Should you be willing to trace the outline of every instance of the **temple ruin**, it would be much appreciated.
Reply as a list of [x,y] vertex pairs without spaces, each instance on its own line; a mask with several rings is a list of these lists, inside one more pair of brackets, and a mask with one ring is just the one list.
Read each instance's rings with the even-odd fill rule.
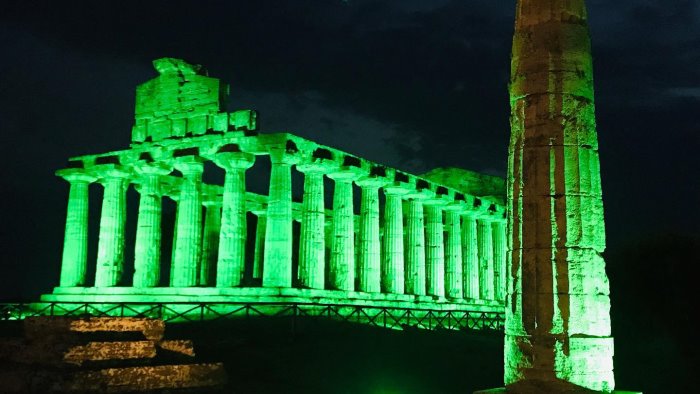
[[[179,316],[197,315],[234,317],[241,304],[256,305],[256,310],[293,304],[310,306],[305,313],[322,312],[325,305],[361,309],[369,322],[381,311],[402,324],[422,326],[421,317],[459,313],[490,317],[490,328],[500,328],[505,296],[506,237],[505,180],[458,169],[436,169],[420,177],[287,133],[258,133],[256,111],[246,110],[227,113],[222,110],[229,88],[219,80],[208,76],[202,67],[167,57],[152,62],[160,75],[138,87],[130,149],[70,158],[68,166],[56,173],[70,184],[64,244],[59,286],[42,297],[36,308],[51,306],[69,312],[76,302],[112,315],[110,306],[121,305],[119,314],[147,315],[158,305]],[[96,261],[88,261],[88,198],[93,183],[103,187]],[[162,259],[162,202],[165,197],[177,203],[171,262]],[[269,191],[266,196],[246,190],[246,172],[263,156],[269,156]],[[139,194],[135,245],[125,245],[126,191],[133,185]],[[224,185],[203,183],[204,162],[211,162],[225,171]],[[297,202],[292,199],[292,173],[303,174],[303,197]],[[332,180],[332,207],[324,206],[327,179]],[[134,248],[134,261],[125,261],[125,248]],[[126,278],[127,266],[133,263],[133,275]]]

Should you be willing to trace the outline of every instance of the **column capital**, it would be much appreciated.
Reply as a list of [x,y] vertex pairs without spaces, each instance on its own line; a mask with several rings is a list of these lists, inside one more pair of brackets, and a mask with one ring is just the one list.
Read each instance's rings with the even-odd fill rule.
[[303,173],[314,173],[327,174],[336,171],[339,167],[338,163],[334,161],[329,159],[317,158],[312,158],[314,159],[297,164],[296,169]]
[[203,164],[204,160],[201,156],[191,155],[189,156],[184,156],[173,159],[173,167],[179,171],[184,175],[200,175],[203,171]]
[[383,177],[371,176],[363,176],[356,180],[356,184],[362,188],[373,188],[377,189],[382,187],[389,183],[390,181]]
[[461,213],[466,210],[466,207],[464,201],[452,201],[443,206],[443,209],[446,211]]
[[144,160],[139,160],[132,165],[132,167],[137,174],[143,176],[154,175],[161,176],[170,174],[172,172],[172,168],[164,163],[156,162],[155,163]]
[[495,220],[496,218],[497,217],[491,214],[486,210],[476,210],[473,208],[466,208],[468,209],[462,212],[462,216],[466,216],[472,218],[483,221],[488,221]]
[[277,148],[273,148],[269,150],[270,159],[272,164],[280,164],[293,165],[298,163],[301,159],[297,153],[290,153],[285,149]]
[[250,153],[242,152],[220,152],[213,156],[214,163],[227,171],[235,169],[246,170],[253,166],[255,159],[255,155]]
[[112,164],[100,164],[92,167],[92,172],[98,176],[100,181],[110,179],[122,179],[130,177],[132,175],[130,171],[126,168],[120,165]]
[[392,195],[403,196],[409,193],[411,186],[410,184],[402,182],[390,182],[390,183],[382,187],[386,195]]
[[409,190],[405,197],[406,199],[410,199],[418,201],[424,203],[426,203],[434,199],[435,193],[427,189],[423,189],[417,190]]
[[366,171],[358,167],[350,166],[340,166],[334,171],[327,174],[327,176],[335,181],[344,182],[351,182],[356,180],[366,174]]
[[433,197],[427,197],[422,201],[425,206],[429,206],[443,208],[447,206],[447,205],[451,203],[450,200],[447,199],[440,195],[436,195]]
[[67,168],[65,169],[61,169],[55,172],[55,175],[61,177],[67,181],[71,183],[91,183],[98,179],[96,176],[88,172],[83,169],[73,168]]

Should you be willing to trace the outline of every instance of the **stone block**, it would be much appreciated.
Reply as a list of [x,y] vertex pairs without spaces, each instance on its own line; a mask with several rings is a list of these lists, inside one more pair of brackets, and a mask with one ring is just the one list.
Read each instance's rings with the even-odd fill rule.
[[194,357],[195,355],[193,344],[192,340],[163,340],[157,343],[158,348],[163,350],[181,355],[190,357]]
[[172,136],[177,137],[183,137],[186,135],[187,131],[187,119],[183,118],[179,118],[177,119],[172,119]]
[[257,112],[253,110],[239,110],[229,114],[229,123],[233,130],[257,130]]
[[159,140],[171,137],[173,135],[172,130],[172,121],[168,119],[160,119],[149,122],[148,127],[148,133],[152,138],[154,140]]
[[125,392],[170,389],[203,388],[223,385],[226,381],[225,371],[221,363],[205,364],[168,365],[115,368],[109,368],[93,371],[85,371],[76,373],[65,385],[65,391],[86,391],[90,390],[112,392]]
[[201,135],[205,133],[207,129],[207,115],[198,115],[196,116],[192,116],[187,119],[187,132],[188,132],[194,135]]
[[52,317],[43,316],[41,317],[28,317],[24,321],[25,338],[32,340],[42,340],[49,336],[72,336],[83,333],[103,333],[107,332],[114,333],[137,333],[141,335],[146,339],[154,341],[158,341],[162,339],[165,328],[165,324],[162,320],[145,318],[119,317],[94,317],[86,318]]
[[228,113],[216,113],[218,114],[209,115],[212,123],[212,129],[216,131],[223,131],[221,132],[227,131],[228,127]]
[[156,357],[156,347],[154,341],[120,341],[118,342],[90,342],[86,344],[73,346],[68,349],[63,356],[63,361],[70,364],[80,365],[84,362],[89,361],[121,360],[138,359],[148,359]]

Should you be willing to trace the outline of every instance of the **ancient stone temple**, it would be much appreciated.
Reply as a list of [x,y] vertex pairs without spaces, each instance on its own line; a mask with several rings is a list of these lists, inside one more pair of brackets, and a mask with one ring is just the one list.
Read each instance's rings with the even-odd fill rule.
[[[468,312],[502,314],[505,294],[506,234],[503,179],[459,169],[436,169],[420,177],[287,133],[258,133],[255,111],[246,110],[227,113],[222,110],[229,88],[217,79],[208,76],[202,68],[177,59],[165,58],[153,61],[159,76],[137,87],[135,118],[130,149],[75,157],[56,174],[70,183],[60,285],[41,299],[53,305],[81,303],[99,306],[122,304],[121,313],[145,313],[156,306],[165,306],[184,316],[192,305],[208,305],[193,312],[217,317],[237,311],[240,303],[265,305],[290,303],[321,306],[336,305],[361,308],[387,308],[417,318],[439,312]],[[162,205],[165,198],[176,202],[171,259],[163,259]],[[267,196],[246,189],[246,174],[264,155],[269,162]],[[134,245],[126,245],[126,192],[132,185],[139,193]],[[97,183],[104,189],[97,235],[88,232],[89,196]],[[225,171],[224,185],[204,183],[205,162],[211,162]],[[303,192],[299,201],[293,200],[293,176],[303,176]],[[98,236],[96,261],[88,261],[88,238]],[[125,248],[134,248],[134,261],[126,261]],[[332,206],[326,206],[325,196],[332,194]]]

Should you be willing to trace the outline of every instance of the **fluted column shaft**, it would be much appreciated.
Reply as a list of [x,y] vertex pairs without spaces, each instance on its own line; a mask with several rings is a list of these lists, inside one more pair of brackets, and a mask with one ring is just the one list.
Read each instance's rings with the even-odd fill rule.
[[492,224],[493,261],[494,283],[494,298],[499,301],[503,301],[505,297],[505,278],[506,256],[506,229],[505,222],[501,221],[494,221]]
[[263,287],[291,287],[292,283],[292,214],[291,183],[291,166],[293,162],[282,153],[272,152],[271,157],[271,171],[267,213],[267,218],[264,255],[263,278]]
[[445,287],[444,283],[445,275],[445,268],[443,215],[442,208],[436,205],[428,204],[425,205],[426,248],[426,256],[427,294],[437,296],[444,297],[445,293]]
[[379,185],[375,183],[375,179],[367,179],[359,182],[361,189],[361,207],[358,239],[359,251],[358,258],[359,286],[359,290],[365,292],[381,292],[380,273],[381,246],[380,243],[379,210],[379,200],[378,191]]
[[493,252],[491,221],[480,218],[477,222],[478,255],[479,263],[479,295],[482,300],[494,300],[494,275]]
[[136,169],[141,174],[142,180],[139,190],[140,196],[135,245],[133,287],[153,287],[158,285],[160,280],[161,233],[162,197],[159,177],[170,172],[169,169],[143,164]]
[[299,255],[299,280],[301,286],[310,288],[323,289],[325,285],[324,275],[325,255],[325,238],[324,234],[325,224],[324,192],[323,173],[318,169],[309,169],[301,170],[305,174],[304,185],[303,205],[300,234]]
[[255,241],[254,261],[253,264],[252,277],[255,279],[262,279],[263,275],[264,256],[266,228],[267,219],[264,213],[257,214],[257,219]]
[[103,177],[100,182],[104,187],[104,191],[100,224],[95,284],[96,287],[106,287],[117,286],[122,277],[124,261],[124,233],[126,217],[126,202],[125,195],[128,184],[126,178],[129,174],[119,169],[113,168],[103,172]]
[[70,188],[67,209],[62,260],[60,279],[60,287],[84,286],[86,282],[88,230],[88,209],[89,185],[96,177],[86,174],[83,170],[75,169],[64,169],[56,173],[70,183]]
[[445,275],[446,283],[445,285],[446,297],[458,299],[463,297],[463,268],[460,216],[459,212],[453,209],[445,209],[445,223],[447,238],[445,244]]
[[406,240],[406,277],[405,290],[407,294],[422,295],[426,295],[425,254],[425,239],[424,216],[423,203],[417,200],[413,199],[407,201]]
[[219,253],[221,226],[221,219],[222,203],[219,201],[205,201],[203,204],[205,208],[204,227],[202,237],[202,251],[201,255],[199,279],[198,284],[201,286],[211,286],[215,284],[214,273],[218,265],[217,262]]
[[354,290],[355,274],[354,226],[352,179],[344,177],[342,173],[338,176],[331,175],[335,182],[333,201],[333,235],[331,247],[331,255],[329,275],[330,286],[334,289],[350,291]]
[[480,299],[480,279],[477,234],[477,222],[475,217],[470,215],[464,215],[462,228],[463,266],[463,296],[467,299]]
[[202,159],[190,156],[178,159],[174,165],[183,175],[177,208],[177,226],[174,252],[170,284],[174,287],[187,287],[196,286],[198,282],[199,267],[201,248],[202,205],[201,200],[201,178],[203,170]]
[[239,286],[243,279],[245,264],[245,248],[247,231],[246,227],[245,188],[245,172],[254,162],[254,155],[240,152],[219,153],[215,162],[226,171],[223,196],[221,226],[217,266],[216,287],[228,287]]
[[386,293],[403,294],[405,290],[405,276],[404,243],[403,208],[400,189],[385,189],[385,194],[386,198],[385,203],[383,247],[383,254],[381,272],[381,290]]

